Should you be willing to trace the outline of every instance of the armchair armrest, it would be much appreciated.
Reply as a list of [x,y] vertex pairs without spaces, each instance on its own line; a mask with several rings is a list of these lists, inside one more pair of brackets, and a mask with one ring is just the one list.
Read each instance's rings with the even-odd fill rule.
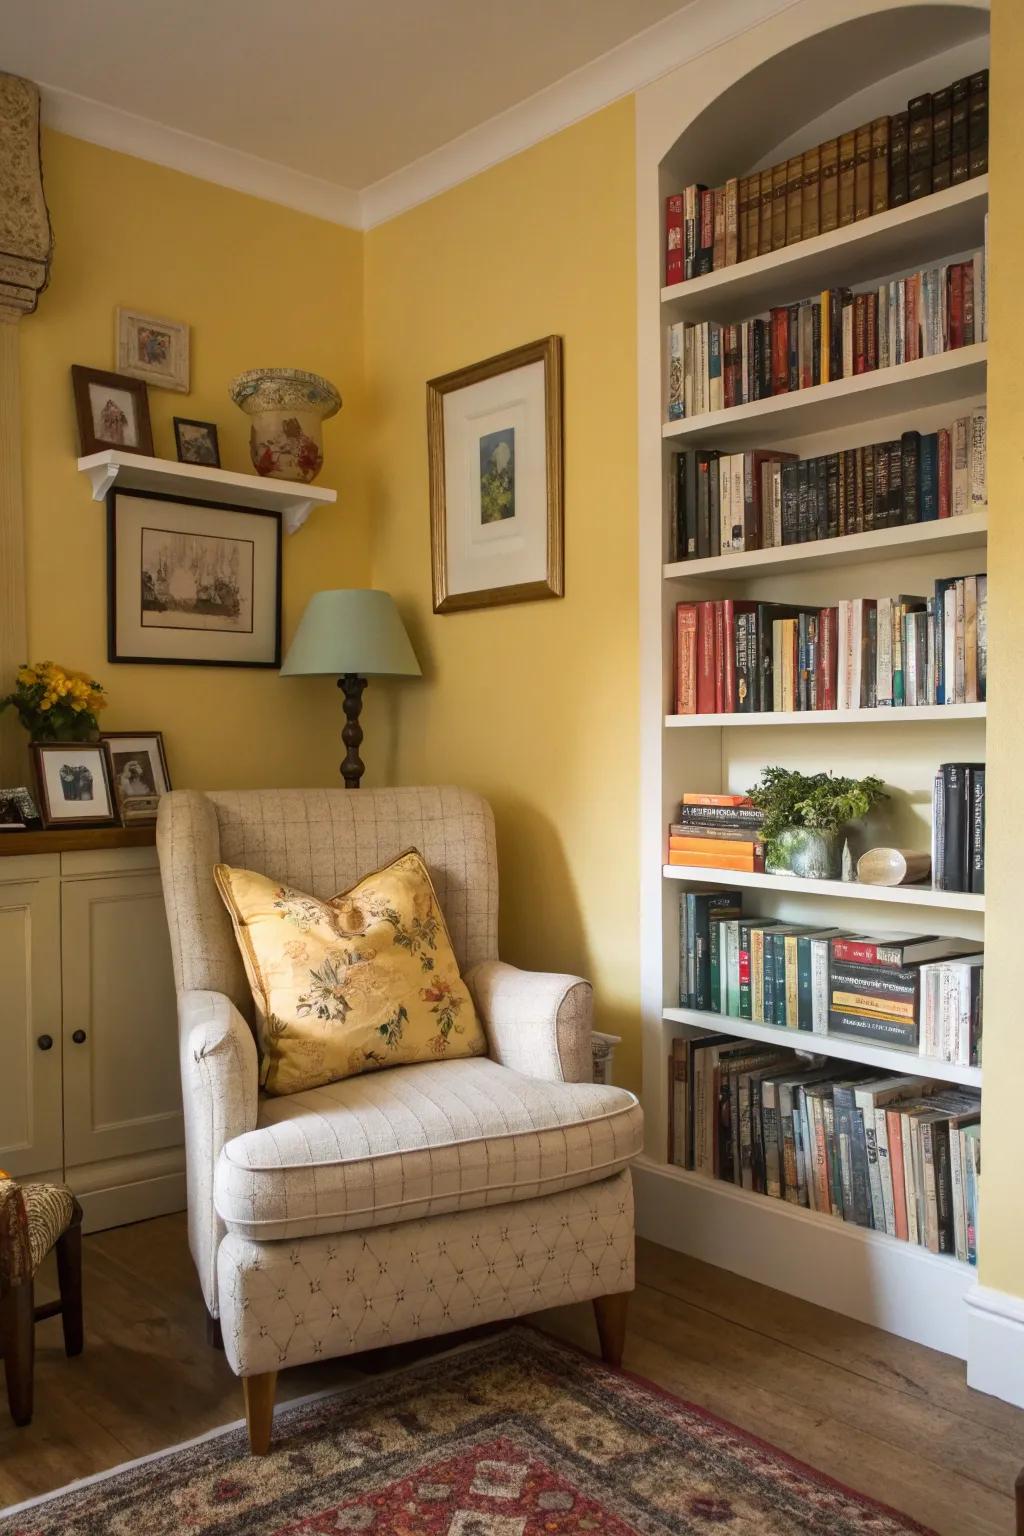
[[492,1059],[522,1074],[552,1081],[587,1082],[592,1080],[591,1032],[592,1028],[592,989],[589,982],[571,975],[524,971],[499,961],[484,961],[464,976],[486,1031]]
[[256,1126],[259,1070],[257,1049],[250,1027],[226,994],[207,991],[183,991],[178,996],[179,1043],[184,1109],[188,1195],[189,1241],[209,1312],[217,1317],[216,1254],[225,1229],[216,1214],[213,1201],[214,1168],[224,1143]]

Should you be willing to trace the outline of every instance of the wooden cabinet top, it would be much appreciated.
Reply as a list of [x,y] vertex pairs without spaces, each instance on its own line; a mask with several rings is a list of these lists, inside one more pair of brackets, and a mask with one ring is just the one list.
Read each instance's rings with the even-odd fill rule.
[[0,856],[58,853],[93,850],[148,847],[155,846],[155,826],[149,825],[126,828],[116,828],[29,830],[0,831]]

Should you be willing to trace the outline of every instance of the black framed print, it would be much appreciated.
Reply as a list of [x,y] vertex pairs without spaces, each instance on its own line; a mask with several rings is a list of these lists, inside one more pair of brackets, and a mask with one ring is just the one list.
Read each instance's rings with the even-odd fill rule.
[[115,662],[278,668],[281,660],[281,519],[276,512],[159,493],[113,488],[108,495],[108,660]]
[[41,742],[31,743],[43,828],[118,826],[120,820],[113,791],[108,750],[102,741],[85,743]]

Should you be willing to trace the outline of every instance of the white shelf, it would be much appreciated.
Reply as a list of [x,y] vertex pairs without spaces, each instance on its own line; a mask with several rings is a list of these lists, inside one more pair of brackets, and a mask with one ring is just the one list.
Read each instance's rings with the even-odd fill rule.
[[856,724],[887,725],[942,722],[946,723],[957,720],[985,720],[986,703],[971,703],[945,706],[935,705],[906,707],[863,708],[847,710],[768,711],[744,713],[724,713],[683,715],[673,714],[665,716],[665,727],[670,728],[697,728],[770,727]]
[[956,1065],[922,1056],[912,1051],[897,1049],[844,1038],[773,1026],[720,1014],[679,1007],[667,1007],[662,1011],[665,1021],[722,1033],[775,1046],[808,1051],[901,1074],[912,1074],[979,1088],[982,1083],[982,1067]]
[[931,889],[930,886],[912,885],[893,887],[883,887],[850,882],[798,878],[794,876],[739,872],[732,870],[671,865],[664,865],[663,870],[664,878],[689,882],[785,892],[791,894],[844,899],[864,900],[887,904],[919,906],[936,910],[947,909],[969,912],[984,912],[985,895]]
[[986,175],[845,227],[660,290],[668,319],[727,322],[746,318],[771,305],[795,302],[838,283],[851,285],[981,247],[988,196],[988,179]]
[[764,447],[821,431],[852,425],[866,420],[981,395],[985,391],[987,343],[982,342],[910,362],[696,416],[662,424],[663,438],[685,446],[711,446],[728,451],[754,444]]
[[295,533],[314,507],[336,503],[337,491],[327,488],[160,459],[118,450],[106,450],[78,459],[78,469],[89,476],[94,501],[103,501],[112,487],[191,497],[280,512],[286,533]]
[[798,573],[811,567],[823,569],[874,562],[880,558],[893,559],[946,553],[987,544],[988,514],[985,509],[960,516],[762,550],[732,552],[711,558],[668,563],[662,569],[666,580],[695,579],[727,580]]
[[638,1229],[647,1239],[839,1313],[965,1359],[967,1351],[967,1309],[962,1305],[965,1294],[977,1283],[976,1268],[881,1233],[645,1157],[632,1163]]

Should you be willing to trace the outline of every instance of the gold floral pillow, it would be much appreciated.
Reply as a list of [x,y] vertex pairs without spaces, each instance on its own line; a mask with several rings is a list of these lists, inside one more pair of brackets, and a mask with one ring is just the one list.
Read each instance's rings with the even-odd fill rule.
[[231,916],[256,1005],[262,1083],[268,1094],[287,1095],[378,1068],[435,1059],[486,1054],[486,1040],[458,966],[430,877],[418,852],[412,850],[327,902],[281,885],[258,873],[218,864],[213,871],[216,884]]

